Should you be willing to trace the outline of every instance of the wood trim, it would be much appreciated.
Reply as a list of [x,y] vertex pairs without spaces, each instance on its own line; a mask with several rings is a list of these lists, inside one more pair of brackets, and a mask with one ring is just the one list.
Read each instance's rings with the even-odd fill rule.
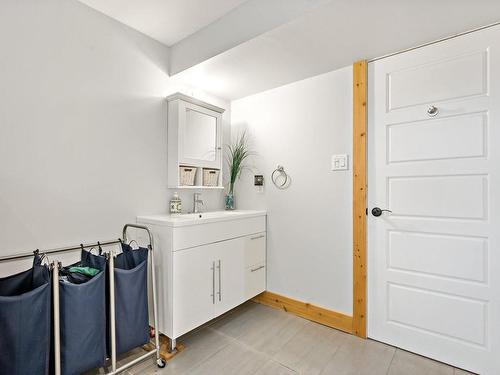
[[348,333],[352,333],[352,317],[347,315],[310,304],[279,295],[271,292],[265,291],[254,298],[253,301],[282,310],[301,317],[330,327],[341,330]]
[[367,171],[366,167],[367,151],[367,61],[363,60],[353,63],[353,156],[352,160],[353,170],[353,317],[347,315],[286,297],[267,291],[260,294],[253,299],[256,302],[289,312],[293,314],[366,339],[366,268],[367,264],[366,253],[366,208]]
[[367,126],[367,61],[364,60],[353,63],[353,177],[353,307],[352,334],[366,339],[366,208],[366,194],[367,180],[366,163],[367,153],[366,148],[367,142],[366,138]]

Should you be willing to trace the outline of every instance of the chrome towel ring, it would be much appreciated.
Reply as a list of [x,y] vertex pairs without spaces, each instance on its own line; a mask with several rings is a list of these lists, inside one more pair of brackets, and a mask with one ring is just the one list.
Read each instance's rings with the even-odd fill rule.
[[278,165],[276,169],[272,172],[271,177],[271,179],[273,183],[277,188],[281,189],[285,189],[289,180],[289,177],[285,171],[283,166],[279,165]]

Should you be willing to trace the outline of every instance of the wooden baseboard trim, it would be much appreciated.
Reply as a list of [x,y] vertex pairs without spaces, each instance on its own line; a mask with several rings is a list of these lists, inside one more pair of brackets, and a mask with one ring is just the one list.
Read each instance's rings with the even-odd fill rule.
[[352,317],[347,315],[310,304],[279,295],[271,292],[266,291],[254,297],[253,301],[272,307],[283,310],[287,312],[312,321],[349,333],[352,333]]

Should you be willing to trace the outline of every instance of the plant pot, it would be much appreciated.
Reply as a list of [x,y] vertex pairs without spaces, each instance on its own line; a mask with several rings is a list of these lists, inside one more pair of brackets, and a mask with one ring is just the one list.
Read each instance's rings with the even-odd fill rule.
[[225,197],[225,209],[228,210],[233,210],[235,209],[234,194],[232,193],[228,193]]

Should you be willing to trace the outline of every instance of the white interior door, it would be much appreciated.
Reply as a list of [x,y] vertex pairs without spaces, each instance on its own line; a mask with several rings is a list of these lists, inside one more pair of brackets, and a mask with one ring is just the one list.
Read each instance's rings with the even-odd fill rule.
[[[369,337],[481,374],[500,374],[500,27],[494,27],[370,63],[368,74],[368,331]],[[370,211],[375,207],[392,210],[375,217]]]

